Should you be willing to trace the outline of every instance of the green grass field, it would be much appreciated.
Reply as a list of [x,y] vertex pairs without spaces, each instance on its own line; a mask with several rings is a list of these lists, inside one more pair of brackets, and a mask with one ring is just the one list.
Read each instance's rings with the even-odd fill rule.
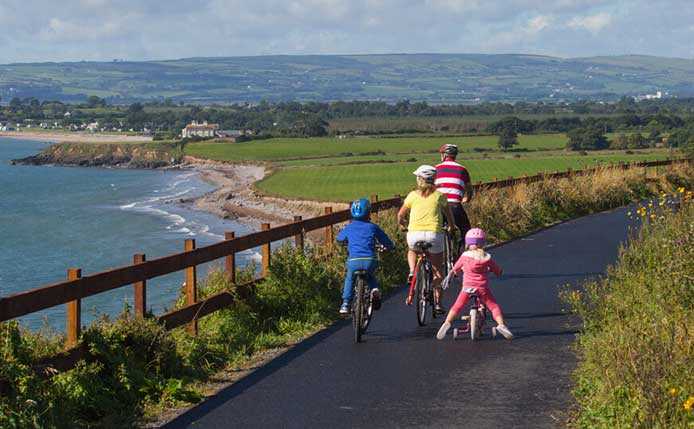
[[[259,189],[268,194],[297,198],[337,201],[348,201],[363,196],[378,194],[384,199],[397,194],[404,194],[414,187],[414,179],[412,172],[421,162],[401,162],[389,164],[373,164],[338,166],[304,166],[281,169],[257,184]],[[662,159],[666,158],[667,152],[661,151],[643,154],[602,154],[596,153],[585,156],[563,156],[533,157],[513,159],[471,159],[463,162],[469,170],[474,182],[527,175],[543,172],[563,171],[569,168],[578,169],[601,163],[612,163]]]
[[259,189],[268,194],[287,197],[319,200],[348,201],[363,195],[378,194],[386,197],[407,192],[415,184],[411,173],[418,165],[439,163],[437,148],[446,143],[456,143],[463,153],[458,158],[469,169],[474,182],[546,172],[562,171],[569,168],[578,169],[597,164],[662,159],[667,156],[667,151],[656,149],[642,150],[629,154],[624,151],[600,151],[586,155],[564,151],[567,137],[563,134],[519,135],[519,145],[510,152],[497,151],[497,136],[441,137],[364,137],[342,139],[334,138],[283,138],[237,143],[203,142],[187,144],[185,153],[199,158],[236,162],[269,162],[277,169],[274,173],[257,184]]
[[[277,161],[304,158],[335,157],[345,154],[365,154],[379,152],[390,154],[432,153],[445,143],[457,144],[463,152],[473,152],[475,148],[490,150],[496,150],[498,137],[494,136],[471,136],[469,137],[410,137],[376,138],[371,137],[339,139],[335,138],[280,138],[231,144],[227,143],[208,142],[192,143],[187,146],[186,154],[197,157],[225,161]],[[537,150],[561,149],[566,145],[566,136],[562,134],[544,134],[542,135],[523,135],[519,137],[518,149]]]

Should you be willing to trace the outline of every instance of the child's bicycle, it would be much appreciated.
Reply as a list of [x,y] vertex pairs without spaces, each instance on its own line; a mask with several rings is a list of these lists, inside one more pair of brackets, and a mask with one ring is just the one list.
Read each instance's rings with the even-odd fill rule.
[[[466,333],[470,332],[470,338],[474,340],[478,339],[482,334],[487,316],[487,310],[480,300],[476,292],[476,288],[463,287],[463,292],[468,293],[471,299],[471,308],[468,315],[461,318],[467,323],[461,328],[454,328],[453,333],[453,338],[456,339]],[[493,337],[496,337],[496,329],[495,327],[491,329]]]
[[352,316],[354,335],[354,342],[357,343],[361,342],[362,336],[366,331],[370,323],[373,312],[373,304],[370,290],[367,281],[368,272],[364,270],[359,270],[354,272],[354,295],[352,307]]
[[[353,273],[354,281],[354,294],[352,306],[352,316],[354,336],[354,343],[360,343],[363,335],[368,328],[373,314],[374,304],[371,291],[368,285],[368,272],[364,270],[358,270]],[[376,249],[379,254],[385,250],[384,246],[377,245]]]
[[431,307],[432,318],[436,318],[433,285],[433,268],[429,259],[428,250],[432,244],[420,241],[414,244],[414,250],[417,254],[417,260],[414,273],[409,286],[408,297],[408,303],[413,298],[415,304],[417,320],[420,326],[425,326],[427,322],[427,307]]

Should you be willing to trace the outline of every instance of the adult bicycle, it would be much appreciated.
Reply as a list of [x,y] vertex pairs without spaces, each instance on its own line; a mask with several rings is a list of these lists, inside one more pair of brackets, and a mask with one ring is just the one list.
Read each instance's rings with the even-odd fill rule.
[[455,245],[455,240],[452,232],[445,230],[444,233],[444,258],[443,271],[442,275],[445,276],[452,270],[454,265],[457,260],[458,256],[457,248]]
[[436,318],[434,294],[433,281],[433,267],[430,260],[428,251],[432,244],[422,241],[417,241],[412,249],[417,253],[417,260],[413,276],[410,282],[408,293],[408,303],[414,302],[416,310],[417,321],[420,327],[427,325],[427,313],[430,306],[432,318]]

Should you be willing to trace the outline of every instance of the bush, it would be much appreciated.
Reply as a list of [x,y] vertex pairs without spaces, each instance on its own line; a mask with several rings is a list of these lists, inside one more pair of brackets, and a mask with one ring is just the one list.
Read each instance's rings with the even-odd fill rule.
[[692,351],[694,347],[691,325],[694,314],[694,209],[690,193],[683,198],[681,210],[677,213],[665,208],[670,197],[664,194],[656,204],[640,208],[637,212],[645,224],[639,235],[622,250],[617,264],[604,280],[588,283],[583,290],[565,291],[564,299],[583,321],[583,328],[575,348],[581,361],[574,375],[576,382],[574,393],[578,404],[573,426],[589,428],[602,427],[689,427],[694,421],[694,376],[692,370]]

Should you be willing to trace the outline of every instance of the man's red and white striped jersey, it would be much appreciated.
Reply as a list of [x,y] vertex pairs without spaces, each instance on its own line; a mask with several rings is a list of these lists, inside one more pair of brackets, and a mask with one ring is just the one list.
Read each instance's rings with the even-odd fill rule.
[[466,168],[454,161],[448,159],[436,166],[436,176],[435,183],[439,192],[445,194],[449,203],[460,203],[464,194],[465,186],[470,183],[470,177]]

